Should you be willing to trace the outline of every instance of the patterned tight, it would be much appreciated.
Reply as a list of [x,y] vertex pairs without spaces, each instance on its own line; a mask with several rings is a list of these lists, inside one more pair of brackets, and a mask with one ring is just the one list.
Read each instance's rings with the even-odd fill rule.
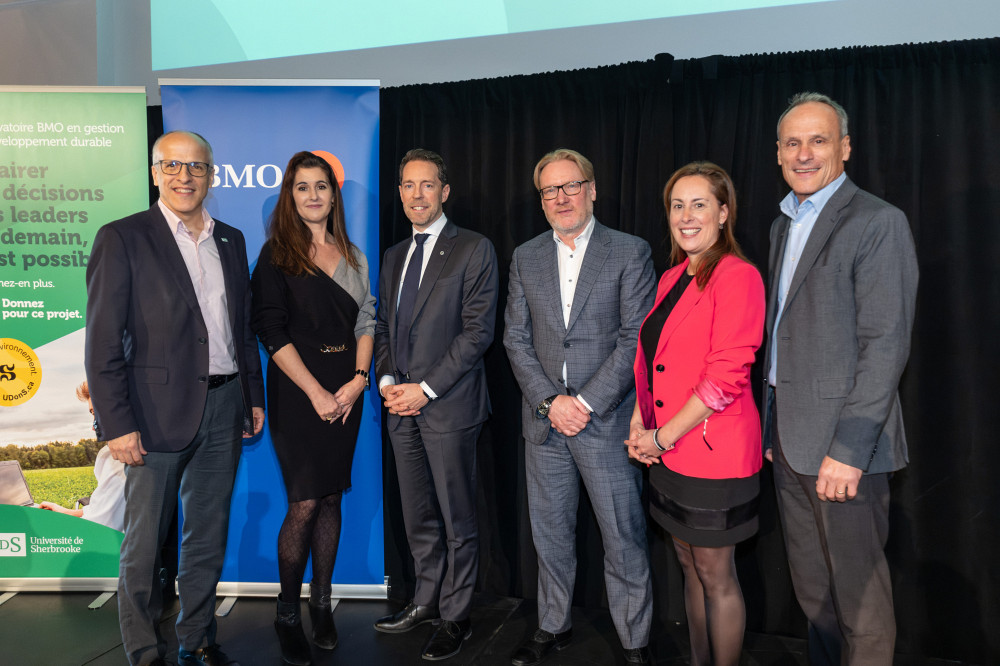
[[290,601],[299,599],[307,560],[311,551],[313,566],[313,583],[322,586],[330,584],[339,544],[341,529],[341,506],[342,492],[337,492],[318,499],[313,499],[290,503],[288,510],[278,536],[278,566],[282,600]]

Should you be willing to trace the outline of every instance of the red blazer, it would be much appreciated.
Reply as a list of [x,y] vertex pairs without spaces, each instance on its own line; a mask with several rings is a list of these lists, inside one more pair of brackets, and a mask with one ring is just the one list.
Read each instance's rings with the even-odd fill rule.
[[[676,442],[676,447],[661,456],[662,462],[674,471],[687,476],[716,479],[748,477],[762,467],[760,420],[750,386],[750,368],[762,339],[765,310],[764,288],[760,273],[750,264],[730,254],[721,260],[703,291],[692,281],[670,314],[660,336],[653,362],[652,394],[649,390],[646,355],[640,343],[634,367],[638,402],[646,429],[662,426],[680,410],[702,381],[733,398],[732,402],[699,424]],[[665,273],[659,281],[654,311],[690,263],[686,260]],[[711,448],[704,441],[703,432]]]

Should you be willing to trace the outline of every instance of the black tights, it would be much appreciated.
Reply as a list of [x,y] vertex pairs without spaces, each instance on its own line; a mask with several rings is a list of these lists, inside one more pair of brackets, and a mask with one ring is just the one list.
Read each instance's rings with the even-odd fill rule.
[[278,537],[278,565],[282,600],[291,602],[299,599],[306,565],[310,552],[312,556],[314,584],[324,586],[330,584],[339,544],[341,529],[341,506],[342,492],[336,492],[317,500],[313,499],[290,503]]
[[684,573],[685,604],[691,645],[691,666],[716,665],[714,666],[738,665],[742,648],[745,625],[745,606],[736,572],[734,556],[736,546],[726,546],[714,548],[693,546],[674,538],[674,546]]

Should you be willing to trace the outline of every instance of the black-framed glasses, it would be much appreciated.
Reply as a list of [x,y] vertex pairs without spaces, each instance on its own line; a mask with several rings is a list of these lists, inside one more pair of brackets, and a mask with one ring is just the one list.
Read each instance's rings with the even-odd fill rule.
[[183,162],[176,160],[159,160],[157,164],[162,172],[167,175],[176,175],[180,173],[182,167],[186,166],[189,174],[193,177],[203,177],[207,175],[211,167],[208,163],[200,162]]
[[556,186],[550,186],[538,190],[543,200],[551,200],[556,198],[560,189],[568,196],[573,196],[581,192],[584,184],[592,181],[588,180],[580,180],[578,181],[572,181]]

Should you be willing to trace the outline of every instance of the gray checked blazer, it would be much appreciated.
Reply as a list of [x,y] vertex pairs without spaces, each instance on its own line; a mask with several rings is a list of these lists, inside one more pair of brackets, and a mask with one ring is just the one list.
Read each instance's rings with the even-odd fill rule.
[[[558,394],[582,394],[594,411],[591,421],[579,437],[598,436],[624,443],[634,404],[633,363],[636,355],[639,327],[653,304],[656,283],[648,244],[640,238],[607,228],[596,221],[581,268],[568,326],[564,325],[559,286],[557,250],[551,229],[515,249],[510,268],[509,294],[505,315],[504,344],[522,394],[522,431],[527,442],[543,443],[549,433],[549,420],[535,418],[535,407],[546,398]],[[564,361],[567,367],[567,386],[562,381]]]
[[[774,330],[777,305],[777,282],[791,220],[783,214],[774,221],[770,234],[769,281],[766,321],[768,344],[765,362],[771,358],[771,345],[777,345],[776,391],[781,448],[789,464],[798,474],[817,475],[824,455],[871,473],[890,472],[904,467],[909,461],[897,388],[909,354],[918,279],[916,255],[910,228],[902,211],[864,191],[847,178],[820,213],[795,270],[778,328]],[[766,447],[770,446],[770,431],[764,433]]]

